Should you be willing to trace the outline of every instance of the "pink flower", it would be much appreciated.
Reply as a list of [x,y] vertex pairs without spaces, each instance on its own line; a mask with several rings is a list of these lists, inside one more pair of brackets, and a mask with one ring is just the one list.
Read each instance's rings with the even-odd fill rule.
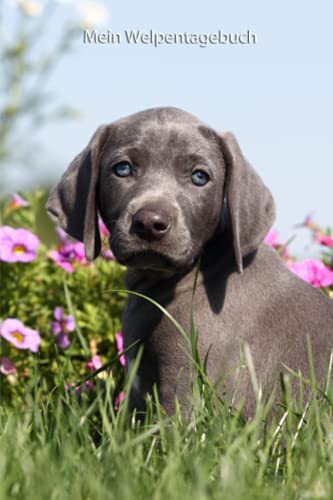
[[32,262],[37,256],[36,250],[40,242],[36,235],[25,229],[15,229],[9,226],[0,227],[0,260],[11,263],[16,262]]
[[86,365],[87,369],[91,371],[95,371],[99,369],[103,364],[99,356],[98,355],[94,355],[91,359],[91,360],[86,363]]
[[108,242],[108,238],[110,237],[110,233],[106,226],[102,220],[103,219],[99,218],[98,221],[99,230],[102,242],[101,254],[99,255],[106,260],[114,260],[115,258],[113,253],[109,247]]
[[67,332],[72,332],[75,328],[75,324],[73,316],[71,315],[64,316],[64,307],[55,307],[53,314],[56,321],[51,322],[51,331],[55,336],[58,344],[60,348],[65,349],[70,346],[70,341]]
[[115,260],[115,258],[113,252],[108,248],[104,248],[104,246],[102,246],[101,252],[100,256],[106,260]]
[[266,236],[264,240],[266,243],[272,246],[274,246],[276,244],[277,240],[277,232],[273,230],[270,230]]
[[322,245],[330,248],[333,249],[333,239],[328,236],[329,235],[324,234],[320,231],[315,231],[314,236],[315,240]]
[[16,319],[12,318],[8,318],[4,320],[0,326],[0,336],[1,336],[8,341],[18,349],[28,349],[32,352],[38,352],[41,339],[39,333],[35,330],[25,327],[22,322]]
[[[117,350],[118,355],[122,353],[123,351],[123,337],[121,332],[117,332],[115,335]],[[124,354],[123,356],[122,354],[119,359],[120,364],[124,366],[125,366],[126,363]]]
[[85,256],[84,251],[84,247],[83,243],[79,242],[73,242],[68,239],[66,234],[59,226],[56,230],[60,240],[59,246],[57,250],[52,250],[48,252],[48,256],[59,266],[68,272],[74,272],[74,263],[82,263],[86,264]]
[[68,391],[72,389],[74,389],[76,397],[77,396],[79,396],[82,392],[83,389],[84,391],[84,392],[88,394],[93,388],[94,390],[94,384],[89,380],[80,385],[76,385],[75,383],[70,383],[65,385],[66,390]]
[[290,258],[290,256],[286,247],[285,248],[285,243],[284,241],[278,242],[278,234],[275,230],[270,230],[266,236],[264,240],[267,244],[271,246],[280,253],[281,257],[286,261],[289,262]]
[[10,375],[16,374],[17,372],[16,368],[10,361],[7,357],[2,357],[4,358],[0,359],[0,373],[7,376]]
[[19,194],[15,193],[14,192],[11,196],[10,210],[11,209],[16,209],[16,208],[29,206],[29,202],[21,197]]
[[311,259],[307,259],[301,262],[294,262],[289,266],[292,271],[298,276],[305,281],[311,284],[316,288],[332,286],[333,282],[333,272],[323,263],[319,260]]
[[110,233],[106,226],[100,217],[99,216],[98,221],[99,231],[102,238],[105,237],[109,238],[110,237]]
[[306,217],[304,221],[304,222],[296,226],[297,227],[306,227],[312,231],[313,232],[314,240],[320,244],[324,246],[326,246],[332,249],[333,249],[333,239],[329,236],[323,233],[320,227],[313,222],[312,218],[312,214],[311,214],[307,216]]
[[124,399],[126,395],[125,394],[124,392],[120,392],[116,398],[115,401],[114,406],[114,408],[116,411],[119,407],[121,403]]

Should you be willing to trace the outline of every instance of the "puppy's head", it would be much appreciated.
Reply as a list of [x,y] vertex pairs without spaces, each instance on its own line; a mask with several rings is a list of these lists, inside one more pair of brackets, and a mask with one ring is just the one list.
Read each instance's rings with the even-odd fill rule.
[[111,234],[110,246],[120,263],[140,268],[181,270],[192,264],[200,254],[205,244],[218,230],[225,199],[228,209],[232,232],[234,252],[238,270],[242,272],[242,258],[259,246],[274,221],[274,203],[270,192],[244,158],[234,137],[230,134],[219,134],[188,113],[175,108],[157,108],[138,113],[98,129],[85,149],[73,161],[58,184],[51,193],[47,205],[48,211],[70,235],[84,242],[86,255],[90,261],[97,256],[101,247],[98,229],[97,218],[98,210]]

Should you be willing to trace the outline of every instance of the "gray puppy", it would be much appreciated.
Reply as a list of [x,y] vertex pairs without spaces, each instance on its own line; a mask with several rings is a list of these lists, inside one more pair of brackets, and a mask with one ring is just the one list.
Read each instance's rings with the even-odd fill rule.
[[[259,385],[266,392],[278,387],[279,372],[285,372],[285,365],[308,376],[307,335],[310,338],[318,381],[323,381],[333,342],[333,304],[322,292],[313,288],[290,272],[276,252],[262,241],[275,220],[275,208],[271,193],[244,157],[235,138],[230,133],[220,134],[190,114],[175,108],[157,108],[144,111],[99,128],[88,145],[73,161],[49,197],[47,209],[60,226],[77,239],[84,242],[87,259],[92,260],[98,256],[101,246],[97,221],[99,211],[111,234],[110,246],[119,262],[127,266],[126,285],[130,289],[147,295],[163,305],[189,332],[190,306],[197,262],[200,256],[200,268],[194,302],[194,320],[199,332],[198,348],[202,359],[208,354],[208,376],[213,383],[223,378],[218,391],[230,398],[237,382],[238,387],[236,405],[242,404],[245,418],[252,417],[255,407],[255,397],[248,369],[240,370],[240,354],[245,344],[249,345]],[[188,347],[174,326],[155,306],[141,298],[129,295],[123,321],[124,348],[138,340],[144,345],[143,355],[130,396],[130,408],[144,409],[146,392],[150,394],[155,383],[161,402],[169,414],[174,411],[175,395],[187,406],[191,392],[191,365],[187,351]],[[128,367],[132,365],[138,347],[138,343],[126,355]]]

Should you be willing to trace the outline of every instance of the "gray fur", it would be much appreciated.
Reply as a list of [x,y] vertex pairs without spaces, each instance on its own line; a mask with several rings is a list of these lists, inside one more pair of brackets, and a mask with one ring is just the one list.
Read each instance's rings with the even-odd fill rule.
[[[73,162],[51,194],[46,208],[67,232],[85,243],[87,258],[91,260],[98,254],[100,247],[97,226],[97,209],[111,233],[110,246],[119,261],[127,266],[126,284],[129,289],[146,294],[160,303],[189,331],[190,305],[197,261],[200,256],[200,272],[194,300],[195,325],[199,330],[199,350],[203,360],[208,351],[208,373],[212,383],[224,376],[218,390],[230,400],[239,374],[239,358],[246,343],[250,347],[259,384],[266,392],[276,389],[279,373],[285,371],[284,364],[306,376],[309,372],[307,355],[306,338],[310,336],[318,381],[323,381],[333,342],[333,304],[322,292],[313,288],[290,272],[275,251],[262,241],[275,220],[275,208],[271,193],[245,159],[233,134],[219,134],[190,114],[175,108],[157,108],[138,113],[99,129],[87,147]],[[186,352],[188,348],[173,325],[152,305],[139,297],[129,296],[123,320],[124,347],[139,339],[144,345],[143,356],[130,397],[130,407],[144,409],[145,394],[152,391],[153,384],[157,384],[160,399],[168,413],[174,410],[175,394],[186,407],[190,393],[190,362]],[[141,208],[158,219],[172,221],[162,238],[150,241],[139,236],[133,226],[134,216]],[[244,404],[243,412],[247,418],[254,414],[255,398],[248,371],[242,370],[235,405]],[[200,187],[191,183],[191,171],[202,166],[211,177],[208,184]],[[115,176],[112,166],[125,160],[135,166],[133,176],[122,178]],[[132,365],[138,347],[127,352],[127,365]]]

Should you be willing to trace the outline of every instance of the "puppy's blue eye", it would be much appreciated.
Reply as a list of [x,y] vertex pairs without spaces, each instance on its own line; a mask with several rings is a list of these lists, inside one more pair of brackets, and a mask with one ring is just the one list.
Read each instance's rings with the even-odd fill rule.
[[115,165],[114,165],[113,169],[115,173],[118,177],[127,177],[131,175],[132,175],[132,166],[130,163],[126,162],[121,162]]
[[196,171],[192,172],[191,177],[192,183],[196,185],[197,186],[204,186],[209,181],[209,177],[207,173],[201,170],[194,170]]

